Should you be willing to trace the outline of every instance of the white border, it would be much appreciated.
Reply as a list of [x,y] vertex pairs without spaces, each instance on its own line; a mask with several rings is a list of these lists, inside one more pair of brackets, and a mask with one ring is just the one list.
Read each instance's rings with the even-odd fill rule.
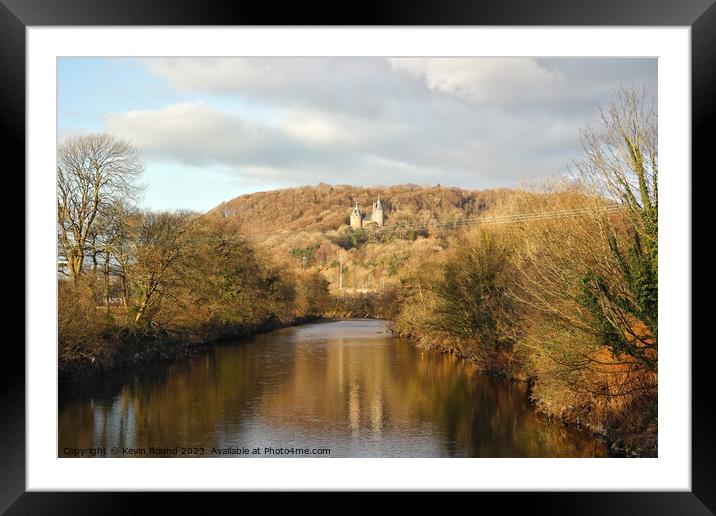
[[[27,262],[27,490],[276,489],[327,489],[634,490],[690,490],[690,357],[690,28],[685,28],[135,28],[55,28],[33,27],[27,29]],[[79,460],[57,458],[56,353],[55,227],[56,57],[81,56],[270,56],[277,55],[428,56],[658,56],[660,163],[660,312],[659,459],[270,459],[265,460],[189,459]]]

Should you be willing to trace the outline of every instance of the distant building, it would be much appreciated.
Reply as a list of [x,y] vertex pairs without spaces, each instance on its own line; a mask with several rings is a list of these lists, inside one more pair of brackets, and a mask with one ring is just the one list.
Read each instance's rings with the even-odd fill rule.
[[350,224],[351,228],[362,228],[362,222],[363,216],[356,202],[356,204],[351,212],[350,217]]
[[373,203],[370,218],[365,217],[359,208],[357,203],[351,212],[350,217],[350,226],[355,229],[362,228],[366,228],[372,226],[383,227],[384,221],[384,208],[379,198],[378,201]]

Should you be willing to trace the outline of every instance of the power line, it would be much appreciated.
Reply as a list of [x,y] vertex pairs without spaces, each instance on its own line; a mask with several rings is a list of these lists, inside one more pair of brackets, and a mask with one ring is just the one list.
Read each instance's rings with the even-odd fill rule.
[[423,224],[411,224],[380,228],[373,231],[383,233],[407,230],[417,230],[439,228],[452,228],[456,229],[464,226],[484,224],[504,224],[526,222],[570,217],[593,214],[596,212],[606,213],[619,211],[623,209],[621,206],[613,205],[591,209],[589,208],[559,210],[544,212],[536,212],[506,215],[499,215],[487,217],[482,217],[462,219],[450,222],[434,222]]

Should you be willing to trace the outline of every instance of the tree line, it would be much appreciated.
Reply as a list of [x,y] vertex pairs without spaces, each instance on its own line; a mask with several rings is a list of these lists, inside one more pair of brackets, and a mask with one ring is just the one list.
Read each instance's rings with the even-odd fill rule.
[[144,167],[138,152],[130,143],[107,134],[92,134],[68,138],[58,147],[57,172],[59,354],[60,368],[70,370],[85,366],[110,367],[130,354],[141,354],[149,345],[170,341],[203,341],[252,331],[268,324],[283,323],[320,315],[328,298],[327,281],[315,272],[290,270],[253,245],[233,220],[213,218],[189,211],[159,212],[139,208],[136,203],[142,189],[139,180]]

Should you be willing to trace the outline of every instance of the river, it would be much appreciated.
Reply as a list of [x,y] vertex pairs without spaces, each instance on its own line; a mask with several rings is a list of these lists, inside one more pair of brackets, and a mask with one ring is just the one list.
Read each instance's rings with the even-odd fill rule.
[[594,437],[539,416],[530,405],[524,385],[478,374],[472,365],[449,355],[418,349],[410,341],[387,334],[384,320],[348,319],[280,329],[237,342],[213,346],[204,353],[179,362],[155,364],[137,371],[119,372],[59,390],[59,457],[86,456],[150,457],[201,456],[256,457],[300,456],[368,457],[608,457],[607,445]]

